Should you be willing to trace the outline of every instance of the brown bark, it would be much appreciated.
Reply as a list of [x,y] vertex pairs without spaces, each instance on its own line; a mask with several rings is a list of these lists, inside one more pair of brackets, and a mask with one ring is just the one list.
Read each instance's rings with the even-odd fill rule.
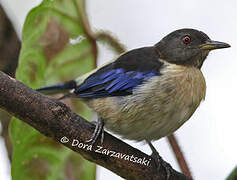
[[179,166],[181,169],[182,173],[191,178],[192,180],[193,178],[191,172],[188,166],[187,161],[186,161],[181,149],[178,143],[177,138],[173,135],[175,134],[170,134],[172,135],[168,136],[168,140],[170,145],[171,145],[173,152],[175,155],[176,159],[178,162]]
[[4,72],[8,74],[13,77],[15,76],[15,71],[17,66],[18,58],[20,50],[21,44],[19,39],[9,19],[1,6],[0,7],[0,69]]

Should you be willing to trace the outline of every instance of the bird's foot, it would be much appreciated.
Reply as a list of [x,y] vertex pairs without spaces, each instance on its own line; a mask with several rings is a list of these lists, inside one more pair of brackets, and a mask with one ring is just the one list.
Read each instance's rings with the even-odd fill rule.
[[162,167],[165,168],[166,174],[166,179],[168,180],[171,174],[171,169],[172,169],[171,165],[163,160],[161,156],[157,153],[152,153],[151,157],[155,160],[155,163],[158,170]]
[[94,131],[90,139],[86,141],[88,143],[93,145],[100,135],[101,135],[101,144],[103,144],[104,136],[104,122],[102,118],[98,118],[97,122],[93,122],[93,124],[97,125],[96,126]]
[[158,152],[151,143],[152,142],[148,141],[147,142],[150,147],[152,151],[151,157],[154,159],[156,166],[158,170],[162,167],[165,168],[166,174],[166,179],[168,180],[170,178],[172,169],[171,165],[163,160],[161,156],[160,156]]

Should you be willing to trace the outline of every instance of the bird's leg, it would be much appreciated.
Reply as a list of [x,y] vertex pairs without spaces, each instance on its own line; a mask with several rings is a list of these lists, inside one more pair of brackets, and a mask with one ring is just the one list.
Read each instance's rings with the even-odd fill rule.
[[87,143],[94,144],[98,137],[101,135],[101,144],[103,144],[104,136],[104,122],[102,118],[100,116],[97,120],[95,129],[92,136],[91,137],[88,141],[86,141]]
[[152,151],[151,157],[155,160],[155,163],[158,169],[160,169],[161,165],[162,166],[165,168],[167,177],[166,179],[168,180],[171,174],[171,169],[172,169],[171,165],[165,162],[159,154],[157,150],[155,148],[151,143],[150,141],[146,140],[146,141],[148,144]]

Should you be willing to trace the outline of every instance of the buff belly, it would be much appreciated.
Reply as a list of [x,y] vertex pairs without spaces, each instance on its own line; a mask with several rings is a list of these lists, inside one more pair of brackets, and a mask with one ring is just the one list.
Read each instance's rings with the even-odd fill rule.
[[132,95],[121,97],[113,97],[101,98],[90,100],[86,100],[86,102],[98,115],[104,119],[106,129],[120,135],[124,138],[138,141],[147,140],[157,140],[172,133],[180,127],[185,122],[190,118],[205,97],[205,93],[206,87],[205,80],[200,70],[196,68],[167,64],[165,71],[161,71],[162,75],[158,77],[154,77],[142,85],[136,88],[136,89]]

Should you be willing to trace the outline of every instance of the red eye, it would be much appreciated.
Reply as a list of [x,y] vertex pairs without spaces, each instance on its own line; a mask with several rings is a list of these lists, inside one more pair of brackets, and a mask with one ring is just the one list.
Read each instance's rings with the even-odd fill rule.
[[192,41],[191,40],[190,36],[187,35],[183,37],[182,40],[184,44],[188,44]]

